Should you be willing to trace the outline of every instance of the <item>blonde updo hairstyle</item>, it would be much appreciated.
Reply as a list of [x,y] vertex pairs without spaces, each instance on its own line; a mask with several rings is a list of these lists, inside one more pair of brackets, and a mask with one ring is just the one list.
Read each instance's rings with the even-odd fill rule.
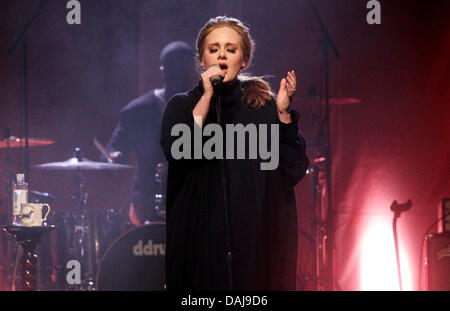
[[[235,18],[224,16],[218,16],[209,20],[198,33],[197,40],[197,56],[200,62],[201,62],[205,50],[206,38],[212,30],[222,27],[228,27],[233,29],[241,36],[241,47],[243,51],[243,58],[246,65],[246,69],[250,66],[253,55],[255,44],[250,34],[248,27],[244,25],[241,21]],[[239,74],[238,79],[242,82],[244,89],[244,93],[241,99],[244,102],[253,107],[261,107],[273,96],[270,85],[260,76],[253,76],[245,74]]]

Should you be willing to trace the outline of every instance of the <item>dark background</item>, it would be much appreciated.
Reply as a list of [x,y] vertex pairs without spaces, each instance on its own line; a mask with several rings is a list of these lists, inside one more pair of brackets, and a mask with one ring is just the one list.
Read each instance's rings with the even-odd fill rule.
[[[417,1],[381,1],[382,25],[368,25],[366,21],[366,0],[316,0],[316,5],[343,58],[338,60],[330,54],[330,89],[332,97],[350,97],[360,99],[362,104],[331,106],[333,206],[336,212],[336,238],[335,261],[336,289],[351,290],[366,289],[363,278],[364,234],[376,223],[387,229],[390,236],[392,214],[388,208],[394,199],[402,202],[412,198],[414,206],[398,220],[402,259],[408,258],[408,289],[418,289],[419,252],[423,235],[428,226],[436,220],[440,199],[450,196],[450,112],[449,71],[450,37],[448,18],[449,0]],[[320,88],[321,60],[318,25],[306,1],[302,0],[268,1],[242,0],[222,1],[81,0],[81,25],[67,25],[66,20],[66,0],[48,0],[39,17],[26,34],[28,48],[30,136],[56,140],[53,146],[30,148],[31,165],[69,159],[74,147],[81,147],[87,159],[98,160],[98,153],[92,142],[94,137],[106,143],[117,121],[119,110],[129,101],[150,89],[163,86],[159,72],[159,53],[163,46],[173,40],[183,40],[194,46],[198,30],[211,16],[226,15],[237,17],[249,25],[257,46],[251,73],[259,75],[268,73],[275,92],[281,78],[291,69],[296,70],[298,81],[297,108],[302,114],[300,127],[308,140],[312,140],[311,118],[302,99],[310,85]],[[16,136],[24,136],[20,121],[23,100],[21,53],[20,45],[11,56],[5,53],[39,5],[39,0],[2,0],[0,8],[0,129],[10,127]],[[86,174],[89,209],[124,208],[128,207],[133,171],[92,173]],[[33,171],[30,176],[31,189],[53,193],[57,198],[52,206],[54,212],[73,211],[76,205],[68,196],[76,190],[74,172]],[[301,227],[307,232],[311,232],[310,176],[296,187]],[[301,236],[299,280],[310,274],[311,254],[307,240]],[[23,172],[24,164],[21,149],[13,150],[15,172]],[[6,213],[6,184],[4,179],[0,182],[1,212]],[[392,252],[374,245],[377,255],[392,262]],[[0,172],[5,172],[6,150],[0,149]],[[396,289],[387,279],[385,286],[379,289]]]

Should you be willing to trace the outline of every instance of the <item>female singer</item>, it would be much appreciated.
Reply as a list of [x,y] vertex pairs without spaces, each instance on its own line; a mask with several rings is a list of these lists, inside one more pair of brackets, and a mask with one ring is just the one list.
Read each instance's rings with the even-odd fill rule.
[[[290,70],[280,82],[279,90],[275,99],[268,83],[262,78],[242,74],[243,70],[250,66],[254,49],[254,43],[246,26],[235,18],[220,16],[208,21],[198,34],[197,43],[198,60],[204,70],[198,85],[188,92],[174,96],[168,104],[163,117],[161,144],[169,163],[166,211],[167,230],[166,259],[166,278],[168,290],[296,290],[297,236],[297,219],[294,186],[304,175],[309,163],[306,153],[305,141],[298,131],[298,113],[289,109],[297,86],[295,72]],[[250,149],[255,146],[255,141],[249,141],[250,134],[245,136],[245,158],[237,157],[224,159],[174,156],[174,144],[179,138],[172,130],[176,125],[185,124],[193,131],[204,129],[209,124],[219,124],[225,129],[225,125],[255,125],[259,139],[263,134],[260,125],[276,126],[279,135],[268,149],[279,151],[279,162],[275,169],[263,170],[260,165],[266,160],[260,156],[255,159],[249,156]],[[230,146],[226,143],[232,138],[223,130],[223,155]],[[195,142],[191,134],[191,146],[184,146],[180,152],[193,151]],[[221,84],[215,88],[211,81],[216,81]],[[264,133],[270,138],[272,133]]]

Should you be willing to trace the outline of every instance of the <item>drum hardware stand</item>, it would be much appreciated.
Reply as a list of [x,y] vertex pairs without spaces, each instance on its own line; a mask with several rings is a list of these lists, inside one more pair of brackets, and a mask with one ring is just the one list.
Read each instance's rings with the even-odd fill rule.
[[[306,275],[303,279],[301,283],[312,282],[312,286],[308,285],[308,289],[319,291],[326,290],[326,278],[327,256],[326,248],[327,242],[327,223],[325,206],[326,208],[326,181],[324,177],[325,174],[324,169],[325,159],[318,156],[318,151],[314,150],[313,154],[308,156],[312,159],[308,173],[312,176],[312,180],[311,185],[313,214],[312,217],[312,234],[309,235],[303,231],[303,235],[314,245],[313,258],[312,275]],[[301,285],[302,290],[305,290],[305,284]]]
[[[316,255],[317,281],[324,280],[324,290],[334,290],[334,261],[333,254],[335,246],[334,243],[334,213],[332,205],[331,170],[332,164],[330,130],[330,111],[329,78],[329,49],[331,49],[336,58],[340,59],[340,54],[335,43],[331,38],[317,10],[311,0],[307,0],[320,27],[319,29],[321,36],[320,44],[322,49],[323,65],[322,64],[323,76],[322,76],[324,99],[322,96],[320,102],[325,104],[325,115],[319,119],[319,135],[318,139],[320,144],[315,145],[321,147],[319,160],[324,164],[319,166],[318,175],[318,190],[321,196],[319,212],[320,220],[316,225]],[[316,289],[320,290],[319,285]]]
[[166,199],[165,189],[167,185],[163,182],[168,179],[166,175],[167,167],[167,163],[158,163],[156,167],[155,176],[154,174],[157,191],[154,196],[155,210],[158,217],[165,219],[166,215],[165,205]]
[[25,176],[25,181],[28,182],[30,167],[29,144],[29,124],[28,101],[28,72],[27,49],[27,45],[25,35],[30,27],[36,20],[39,16],[47,0],[41,0],[38,8],[35,13],[30,19],[29,21],[24,24],[21,31],[19,35],[15,40],[10,47],[7,52],[8,55],[12,55],[13,52],[18,44],[21,43],[22,45],[22,54],[23,76],[23,121],[24,131],[25,141],[24,160],[25,166],[24,170]]
[[85,210],[86,203],[88,198],[88,193],[84,190],[85,184],[82,172],[86,170],[130,169],[133,166],[91,161],[88,159],[84,158],[80,148],[74,148],[73,157],[63,162],[47,163],[33,166],[37,169],[76,171],[76,182],[77,190],[75,194],[69,196],[75,201],[76,209],[76,213],[70,213],[70,227],[64,226],[68,240],[69,247],[64,249],[68,253],[63,255],[64,259],[77,259],[81,266],[83,275],[82,282],[79,284],[68,286],[73,289],[86,290],[95,290],[94,281],[97,268],[98,249],[97,245],[98,233],[96,226],[89,214]]
[[[84,191],[84,176],[83,176],[80,168],[77,168],[76,183],[78,187],[77,193],[71,197],[76,200],[78,213],[76,216],[74,236],[75,236],[74,243],[74,252],[81,265],[81,268],[87,267],[87,272],[81,275],[83,276],[79,288],[81,290],[90,291],[95,290],[95,277],[94,264],[92,257],[92,242],[90,234],[91,224],[86,223],[85,205],[87,204],[88,193]],[[80,148],[75,148],[73,156],[79,161],[83,161],[83,155]]]
[[[20,42],[22,47],[23,93],[23,107],[21,110],[22,116],[20,121],[21,129],[23,125],[25,139],[24,164],[25,182],[29,181],[30,164],[29,147],[29,129],[28,96],[28,70],[27,45],[25,35],[28,30],[39,16],[45,4],[46,0],[41,0],[38,8],[33,16],[22,26],[22,30],[7,51],[7,55],[11,55]],[[10,196],[12,181],[10,176],[9,176],[7,185],[8,197],[11,201],[11,195]],[[10,138],[10,129],[5,129],[5,137]],[[11,160],[9,151],[8,150],[7,161]],[[7,165],[8,169],[7,173],[11,173],[10,167]],[[11,220],[12,211],[11,209],[11,215],[7,215]],[[9,204],[10,208],[13,204]]]

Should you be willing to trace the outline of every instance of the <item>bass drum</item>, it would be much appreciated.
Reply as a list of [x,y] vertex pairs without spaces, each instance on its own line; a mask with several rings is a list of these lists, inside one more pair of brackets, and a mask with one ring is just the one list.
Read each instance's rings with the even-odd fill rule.
[[164,222],[156,222],[140,227],[131,230],[125,233],[110,245],[101,261],[97,275],[96,286],[98,291],[132,291],[155,290],[165,290],[165,242],[166,228]]

